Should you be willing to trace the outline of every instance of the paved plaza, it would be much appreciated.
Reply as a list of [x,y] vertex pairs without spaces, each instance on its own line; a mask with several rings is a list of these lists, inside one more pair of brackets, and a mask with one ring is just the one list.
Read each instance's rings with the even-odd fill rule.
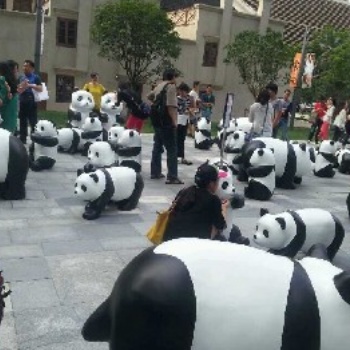
[[[109,207],[97,221],[89,222],[82,219],[84,204],[73,196],[74,184],[77,169],[87,162],[82,156],[60,155],[53,170],[37,173],[30,172],[27,181],[27,197],[26,201],[0,202],[0,267],[13,292],[6,300],[5,318],[0,328],[0,350],[91,350],[108,349],[107,344],[90,344],[83,341],[80,335],[82,325],[91,312],[108,296],[119,273],[131,259],[149,245],[145,233],[155,219],[156,211],[167,207],[181,187],[165,185],[163,181],[149,180],[149,170],[152,141],[151,135],[144,135],[143,164],[145,187],[138,209],[128,213],[116,211]],[[349,177],[337,173],[335,179],[321,179],[311,175],[305,178],[301,187],[294,191],[277,190],[271,202],[246,201],[245,208],[236,211],[236,223],[245,235],[252,237],[261,205],[275,213],[288,209],[297,209],[307,207],[317,207],[332,211],[343,223],[347,232],[347,236],[335,261],[338,266],[350,268],[350,240],[349,221],[346,210],[345,201],[349,188]],[[188,158],[195,162],[193,166],[180,166],[180,177],[190,184],[197,166],[207,159],[220,156],[217,146],[210,151],[200,151],[193,149],[193,140],[187,140],[186,151]],[[244,184],[236,183],[237,191],[242,194]]]

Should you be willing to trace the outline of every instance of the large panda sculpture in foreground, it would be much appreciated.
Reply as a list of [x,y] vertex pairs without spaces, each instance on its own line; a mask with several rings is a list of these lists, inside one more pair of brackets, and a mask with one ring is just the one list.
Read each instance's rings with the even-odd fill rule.
[[21,141],[6,130],[0,128],[0,198],[7,200],[21,200],[25,198],[25,184],[29,168],[29,158],[26,149]]
[[261,217],[257,223],[256,230],[254,237],[254,242],[262,247],[269,248],[271,253],[291,257],[295,257],[299,251],[306,253],[314,244],[323,244],[327,249],[327,253],[330,260],[334,258],[338,251],[343,241],[345,235],[345,231],[343,226],[339,219],[328,211],[321,209],[309,208],[293,211],[292,210],[274,215],[269,214],[268,209],[261,209],[260,213]]
[[[164,243],[157,247],[147,249],[133,260],[120,274],[110,295],[87,320],[82,331],[83,337],[89,341],[109,342],[109,350],[234,350],[348,350],[350,342],[350,273],[344,272],[326,260],[310,257],[295,261],[246,246],[200,239],[179,239]],[[313,250],[313,254],[323,257],[322,248]]]

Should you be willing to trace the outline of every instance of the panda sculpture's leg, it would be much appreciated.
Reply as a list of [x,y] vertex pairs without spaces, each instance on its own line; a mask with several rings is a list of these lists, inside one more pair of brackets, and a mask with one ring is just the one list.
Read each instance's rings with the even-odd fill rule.
[[2,197],[7,200],[20,200],[25,198],[25,183],[27,176],[29,168],[29,158],[26,150],[24,146],[20,140],[14,136],[10,136],[9,141],[10,152],[9,156],[8,165],[8,173],[5,182],[2,187]]
[[56,162],[56,160],[48,157],[39,157],[36,161],[32,162],[30,162],[30,169],[33,171],[37,172],[39,171],[52,169]]
[[339,219],[336,216],[332,215],[333,219],[335,223],[335,233],[333,241],[327,249],[328,256],[330,260],[331,261],[332,261],[339,250],[345,236],[345,231],[343,226]]
[[133,192],[129,199],[128,199],[124,201],[118,202],[118,209],[122,211],[130,211],[136,208],[138,204],[144,188],[144,182],[142,176],[139,174],[137,174],[136,179],[135,187]]
[[295,189],[294,180],[297,169],[297,161],[294,149],[292,145],[288,143],[288,148],[287,161],[284,173],[281,177],[276,178],[276,186],[277,188],[286,189]]
[[250,241],[249,238],[243,236],[238,226],[233,224],[230,232],[228,241],[232,243],[240,244],[249,246],[250,245]]
[[350,192],[349,195],[347,197],[346,201],[347,209],[349,217],[350,217]]
[[328,254],[327,249],[324,245],[320,244],[315,244],[317,245],[313,245],[306,254],[306,256],[315,258],[323,260],[330,261]]
[[135,170],[136,173],[140,173],[142,169],[140,164],[133,160],[122,160],[119,165],[123,167],[127,167],[132,169]]
[[251,179],[250,181],[249,179],[248,187],[245,188],[245,196],[248,198],[263,201],[265,201],[270,200],[273,194],[268,188],[259,182],[258,182],[253,179]]
[[324,168],[318,171],[314,171],[315,176],[323,178],[333,178],[335,174],[335,170],[334,172],[333,167],[331,163]]

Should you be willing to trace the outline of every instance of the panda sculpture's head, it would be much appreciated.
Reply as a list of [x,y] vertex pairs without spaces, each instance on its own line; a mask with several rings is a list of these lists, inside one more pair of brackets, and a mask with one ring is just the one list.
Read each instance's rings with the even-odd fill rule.
[[122,148],[136,148],[141,147],[142,143],[141,137],[139,133],[135,130],[129,130],[127,129],[122,132],[120,137],[119,139],[118,146]]
[[120,115],[122,109],[122,105],[117,106],[117,97],[115,93],[108,93],[104,95],[103,95],[101,99],[101,111],[107,113],[107,114],[111,114]]
[[256,231],[253,237],[254,242],[258,245],[265,248],[274,249],[280,249],[285,247],[289,242],[290,238],[287,231],[286,222],[285,218],[284,218],[269,214],[267,209],[261,209],[260,213],[261,217],[258,221],[256,228]]
[[108,132],[108,141],[113,145],[119,144],[118,143],[125,129],[124,127],[117,125],[115,125],[111,127]]
[[337,150],[337,147],[335,142],[330,140],[324,140],[326,141],[322,141],[322,142],[319,149],[319,153],[323,153],[332,155],[336,155],[335,154]]
[[87,112],[91,111],[95,107],[95,103],[92,94],[84,90],[79,90],[75,92],[73,92],[72,97],[71,108],[79,112]]
[[216,190],[216,195],[222,200],[231,200],[235,194],[235,188],[233,184],[233,178],[232,173],[228,166],[226,165],[222,165],[224,166],[217,167],[218,171],[218,179],[219,177],[217,192]]
[[97,171],[92,173],[86,174],[88,173],[83,173],[76,179],[75,188],[74,194],[81,199],[85,201],[93,201],[97,199],[102,195],[105,190],[106,181],[101,171]]
[[46,120],[40,120],[36,125],[34,130],[35,134],[45,137],[57,137],[58,135],[58,133],[55,124],[50,121]]
[[250,158],[250,165],[254,167],[259,167],[259,166],[263,167],[270,166],[275,166],[275,158],[274,153],[272,149],[264,148],[259,148],[255,149]]
[[115,163],[115,153],[108,142],[99,141],[94,143],[90,145],[88,153],[88,157],[89,163],[95,166],[96,167],[102,167],[109,166]]
[[197,128],[198,130],[211,131],[211,121],[205,118],[201,117],[200,119],[199,117],[197,124]]
[[101,122],[98,117],[90,117],[86,118],[82,127],[82,128],[85,132],[98,131],[102,131],[103,127]]
[[238,130],[240,131],[236,131],[232,134],[231,134],[226,142],[226,146],[229,151],[233,153],[240,153],[245,143],[245,139],[246,133],[242,131]]

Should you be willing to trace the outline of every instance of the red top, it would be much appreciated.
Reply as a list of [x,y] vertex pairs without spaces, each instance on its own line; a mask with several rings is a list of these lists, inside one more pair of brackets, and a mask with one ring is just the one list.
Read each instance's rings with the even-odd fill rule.
[[323,102],[316,102],[314,106],[314,110],[316,111],[318,118],[321,118],[321,120],[326,113],[327,111],[327,105]]

